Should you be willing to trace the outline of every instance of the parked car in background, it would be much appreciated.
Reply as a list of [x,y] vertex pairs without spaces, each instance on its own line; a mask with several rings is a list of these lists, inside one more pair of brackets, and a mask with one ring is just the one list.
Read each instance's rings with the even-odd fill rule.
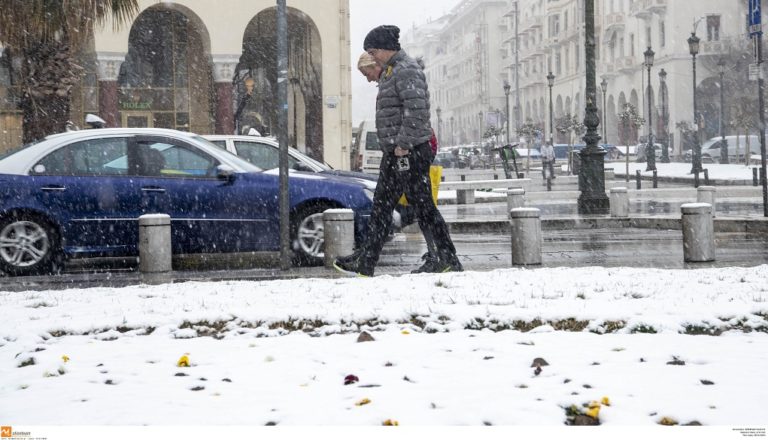
[[[279,164],[279,144],[276,139],[267,137],[228,135],[203,135],[202,137],[231,153],[235,154],[262,169],[266,170],[278,168]],[[324,175],[331,175],[362,179],[370,189],[375,189],[377,175],[355,171],[337,170],[329,165],[314,159],[302,152],[294,148],[289,148],[289,170],[302,171],[320,173]]]
[[[725,136],[728,146],[728,153],[729,163],[735,163],[738,161],[743,163],[747,149],[747,145],[749,142],[749,147],[752,157],[759,157],[761,153],[760,150],[760,141],[758,135],[742,136],[733,136]],[[721,155],[722,137],[718,136],[710,139],[702,144],[701,149],[702,163],[721,163]],[[685,161],[690,161],[692,158],[692,150],[687,150],[684,154]]]
[[361,171],[372,174],[378,175],[379,169],[383,154],[380,147],[376,128],[375,121],[371,120],[366,120],[361,123],[359,127],[359,131],[356,148],[360,155],[359,162],[361,165]]
[[[172,251],[176,254],[279,251],[278,173],[274,170],[265,171],[191,133],[162,129],[141,128],[137,129],[98,129],[60,133],[0,155],[0,271],[13,276],[52,272],[64,259],[83,257],[121,257],[138,255],[138,217],[144,214],[163,213],[171,217]],[[355,236],[359,241],[365,233],[372,206],[373,192],[358,179],[294,171],[289,177],[291,238],[297,263],[320,264],[323,256],[322,213],[327,208],[349,208],[355,212]]]

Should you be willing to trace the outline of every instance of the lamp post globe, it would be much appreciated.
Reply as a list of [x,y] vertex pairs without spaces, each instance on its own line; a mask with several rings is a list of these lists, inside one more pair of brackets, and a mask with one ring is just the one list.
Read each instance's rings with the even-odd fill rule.
[[726,67],[726,62],[722,57],[717,63],[720,79],[720,133],[721,137],[720,160],[720,164],[729,164],[729,154],[727,142],[725,135],[724,110],[724,78]]
[[[700,40],[693,32],[687,41],[689,45],[689,51],[692,57],[693,90],[693,121],[695,133],[694,137],[692,161],[692,168],[691,173],[697,175],[702,171],[701,162],[701,147],[699,139],[699,125],[697,108],[696,77],[696,56],[699,52],[699,44]],[[698,182],[698,178],[694,179]]]
[[655,159],[655,150],[653,141],[652,120],[652,98],[651,75],[651,68],[653,65],[655,52],[649,46],[644,53],[645,62],[644,63],[648,71],[648,90],[647,94],[648,106],[648,113],[647,117],[648,125],[648,135],[646,153],[646,158],[647,166],[646,171],[652,171],[656,170]]

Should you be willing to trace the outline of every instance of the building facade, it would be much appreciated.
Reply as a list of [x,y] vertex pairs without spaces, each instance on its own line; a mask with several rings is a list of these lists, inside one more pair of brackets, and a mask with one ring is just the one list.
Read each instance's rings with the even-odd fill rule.
[[[568,115],[583,119],[585,107],[584,0],[464,0],[444,18],[412,30],[405,48],[425,58],[432,97],[433,125],[443,127],[443,144],[456,144],[481,140],[477,134],[485,131],[494,117],[478,118],[479,111],[491,116],[499,109],[506,113],[504,80],[510,85],[509,122],[513,140],[516,127],[527,123],[538,126],[546,138],[552,130],[549,123],[550,91],[547,76],[551,72],[554,77],[551,93],[555,143],[567,143],[570,136],[577,143],[582,142],[578,134],[561,133],[557,128]],[[747,78],[752,50],[746,31],[746,3],[727,0],[697,0],[695,7],[685,0],[595,0],[598,100],[601,123],[605,122],[605,143],[631,146],[647,136],[647,123],[635,127],[619,116],[630,103],[644,120],[650,118],[655,140],[669,141],[675,156],[681,149],[679,125],[693,124],[693,61],[687,40],[694,31],[700,40],[700,50],[696,58],[697,119],[704,139],[719,134],[720,123],[725,124],[728,132],[739,130],[731,123],[738,108],[753,104],[758,85]],[[719,91],[721,86],[718,62],[726,63],[723,85],[727,91],[727,101],[720,117]],[[649,46],[655,53],[649,81],[643,55]]]
[[[202,134],[215,133],[224,134],[241,133],[255,127],[262,135],[274,135],[277,123],[276,8],[273,0],[229,0],[223,3],[200,0],[155,1],[139,0],[140,11],[130,24],[114,32],[111,22],[95,31],[90,47],[80,57],[86,73],[73,94],[72,121],[82,127],[86,113],[94,113],[106,120],[108,126],[173,128]],[[288,83],[288,120],[289,144],[337,168],[350,168],[348,147],[351,142],[351,105],[350,82],[349,0],[289,0],[287,4],[289,37]],[[21,138],[21,119],[14,103],[13,63],[19,63],[3,53],[0,70],[0,149],[18,145]]]

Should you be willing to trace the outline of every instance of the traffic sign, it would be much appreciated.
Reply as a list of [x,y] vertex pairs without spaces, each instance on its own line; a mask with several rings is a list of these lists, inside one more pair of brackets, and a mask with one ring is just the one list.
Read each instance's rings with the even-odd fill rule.
[[761,0],[749,0],[749,30],[750,36],[762,35],[761,18]]

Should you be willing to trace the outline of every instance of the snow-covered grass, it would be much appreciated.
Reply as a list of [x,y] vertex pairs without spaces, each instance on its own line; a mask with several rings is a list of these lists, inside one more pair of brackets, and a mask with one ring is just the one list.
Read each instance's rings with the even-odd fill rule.
[[[18,424],[41,425],[380,425],[389,420],[400,425],[522,425],[563,426],[576,413],[587,413],[589,402],[607,400],[597,411],[599,422],[607,426],[656,425],[662,421],[711,425],[764,425],[768,418],[765,374],[768,364],[768,265],[751,268],[680,270],[615,268],[509,269],[490,272],[349,279],[307,279],[261,282],[191,283],[31,292],[0,292],[0,418]],[[538,357],[547,362],[537,374],[533,362]],[[365,330],[375,341],[356,342]],[[344,385],[347,375],[355,375],[360,381]],[[185,354],[190,366],[177,365]]]
[[[751,181],[753,174],[752,168],[759,167],[755,165],[746,166],[743,164],[702,164],[702,168],[707,169],[710,179]],[[692,164],[679,162],[663,163],[657,160],[656,165],[658,177],[670,177],[690,179],[693,181],[694,177],[690,172]],[[652,175],[652,171],[646,171],[647,166],[646,162],[638,163],[630,160],[629,165],[629,175],[634,176],[639,169],[643,176],[647,176]],[[606,168],[613,168],[616,174],[626,175],[626,163],[622,161],[604,163]],[[702,172],[700,179],[704,177]]]

